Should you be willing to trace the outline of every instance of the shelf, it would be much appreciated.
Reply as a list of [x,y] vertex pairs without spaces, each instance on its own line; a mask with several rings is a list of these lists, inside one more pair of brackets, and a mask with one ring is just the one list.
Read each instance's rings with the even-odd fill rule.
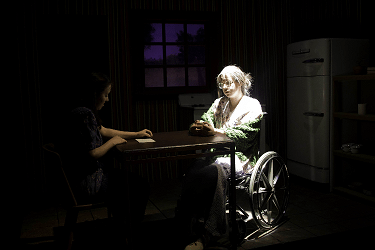
[[345,158],[348,159],[357,160],[363,162],[374,164],[375,164],[375,155],[361,154],[356,154],[344,152],[341,150],[333,150],[333,155],[339,157]]
[[[359,115],[357,112],[337,112],[337,111],[348,110],[340,107],[345,105],[345,99],[354,98],[358,98],[350,101],[347,106],[351,106],[353,111],[355,110],[353,105],[358,101],[367,100],[373,104],[374,97],[370,95],[373,91],[375,79],[375,74],[368,75],[348,75],[334,76],[332,79],[332,99],[333,103],[332,110],[332,122],[333,126],[332,131],[333,136],[332,145],[335,145],[336,150],[332,150],[333,160],[331,175],[331,188],[336,191],[370,201],[375,203],[375,198],[373,195],[369,196],[356,189],[352,189],[347,186],[341,185],[344,181],[344,179],[351,178],[350,173],[355,172],[366,174],[364,171],[374,172],[375,168],[375,153],[373,148],[368,148],[373,146],[373,137],[369,136],[372,132],[373,122],[375,122],[375,114]],[[357,133],[352,136],[357,140],[361,141],[365,140],[368,145],[364,151],[360,154],[354,154],[350,152],[344,152],[338,146],[343,139],[343,134],[350,133],[350,129],[353,129],[346,120],[354,121],[357,124],[350,124],[356,126]],[[371,175],[365,177],[365,186],[371,186],[372,182]],[[347,83],[351,86],[346,87]]]
[[353,196],[359,197],[360,198],[364,200],[371,201],[369,202],[375,203],[375,197],[366,195],[365,194],[348,188],[339,186],[335,186],[334,188],[333,186],[333,190],[343,193]]
[[375,115],[370,114],[364,115],[359,115],[356,113],[337,112],[336,112],[334,112],[333,115],[334,118],[347,119],[357,120],[368,121],[375,121]]
[[368,74],[366,75],[349,75],[335,76],[333,77],[333,81],[353,81],[370,80],[375,80],[375,74]]

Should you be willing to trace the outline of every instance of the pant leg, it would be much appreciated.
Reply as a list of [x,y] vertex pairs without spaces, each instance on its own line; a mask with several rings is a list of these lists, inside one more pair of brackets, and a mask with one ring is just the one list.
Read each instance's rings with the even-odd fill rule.
[[188,244],[205,234],[204,221],[208,218],[216,188],[217,182],[217,170],[216,166],[207,164],[207,162],[201,161],[193,166],[186,175],[182,185],[181,199],[178,205],[178,214],[176,214],[177,222],[179,226],[181,234],[181,240],[182,244]]
[[181,200],[182,206],[186,208],[192,214],[200,218],[200,217],[207,218],[211,206],[217,183],[217,175],[218,177],[217,168],[215,165],[203,165],[203,163],[199,163],[193,167],[186,176],[182,188]]

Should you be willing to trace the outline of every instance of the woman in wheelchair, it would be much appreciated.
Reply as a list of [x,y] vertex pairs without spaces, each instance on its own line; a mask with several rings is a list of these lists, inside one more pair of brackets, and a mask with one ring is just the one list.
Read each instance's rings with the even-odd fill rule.
[[[252,168],[258,159],[258,142],[257,137],[260,130],[260,121],[262,118],[262,110],[259,101],[253,98],[249,97],[252,80],[251,75],[244,72],[237,66],[226,66],[217,77],[217,81],[219,98],[215,100],[211,107],[201,118],[193,123],[190,128],[190,134],[200,136],[209,136],[218,133],[225,134],[235,142],[236,149],[235,158],[236,174],[242,174]],[[225,211],[227,180],[230,175],[230,158],[228,154],[210,159],[199,160],[189,171],[186,175],[182,188],[181,201],[179,208],[181,224],[188,236],[186,240],[186,250],[191,249],[203,249],[206,244],[211,240],[224,236],[227,232],[227,227]]]

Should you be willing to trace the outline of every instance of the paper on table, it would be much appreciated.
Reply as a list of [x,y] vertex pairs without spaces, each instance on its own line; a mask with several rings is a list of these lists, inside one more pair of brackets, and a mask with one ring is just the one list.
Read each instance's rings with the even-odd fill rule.
[[140,144],[141,143],[155,142],[155,140],[148,138],[146,139],[136,139],[136,142],[137,140]]

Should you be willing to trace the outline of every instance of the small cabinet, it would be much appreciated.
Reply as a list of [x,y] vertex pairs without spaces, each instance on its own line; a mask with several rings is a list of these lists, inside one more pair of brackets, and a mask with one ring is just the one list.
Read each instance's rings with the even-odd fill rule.
[[[375,203],[375,185],[374,181],[375,177],[375,75],[349,75],[333,77],[332,92],[332,147],[331,190],[343,192]],[[343,144],[348,144],[351,143],[363,145],[358,152],[349,150],[345,151],[341,148]],[[358,114],[358,104],[366,102],[366,114]]]

